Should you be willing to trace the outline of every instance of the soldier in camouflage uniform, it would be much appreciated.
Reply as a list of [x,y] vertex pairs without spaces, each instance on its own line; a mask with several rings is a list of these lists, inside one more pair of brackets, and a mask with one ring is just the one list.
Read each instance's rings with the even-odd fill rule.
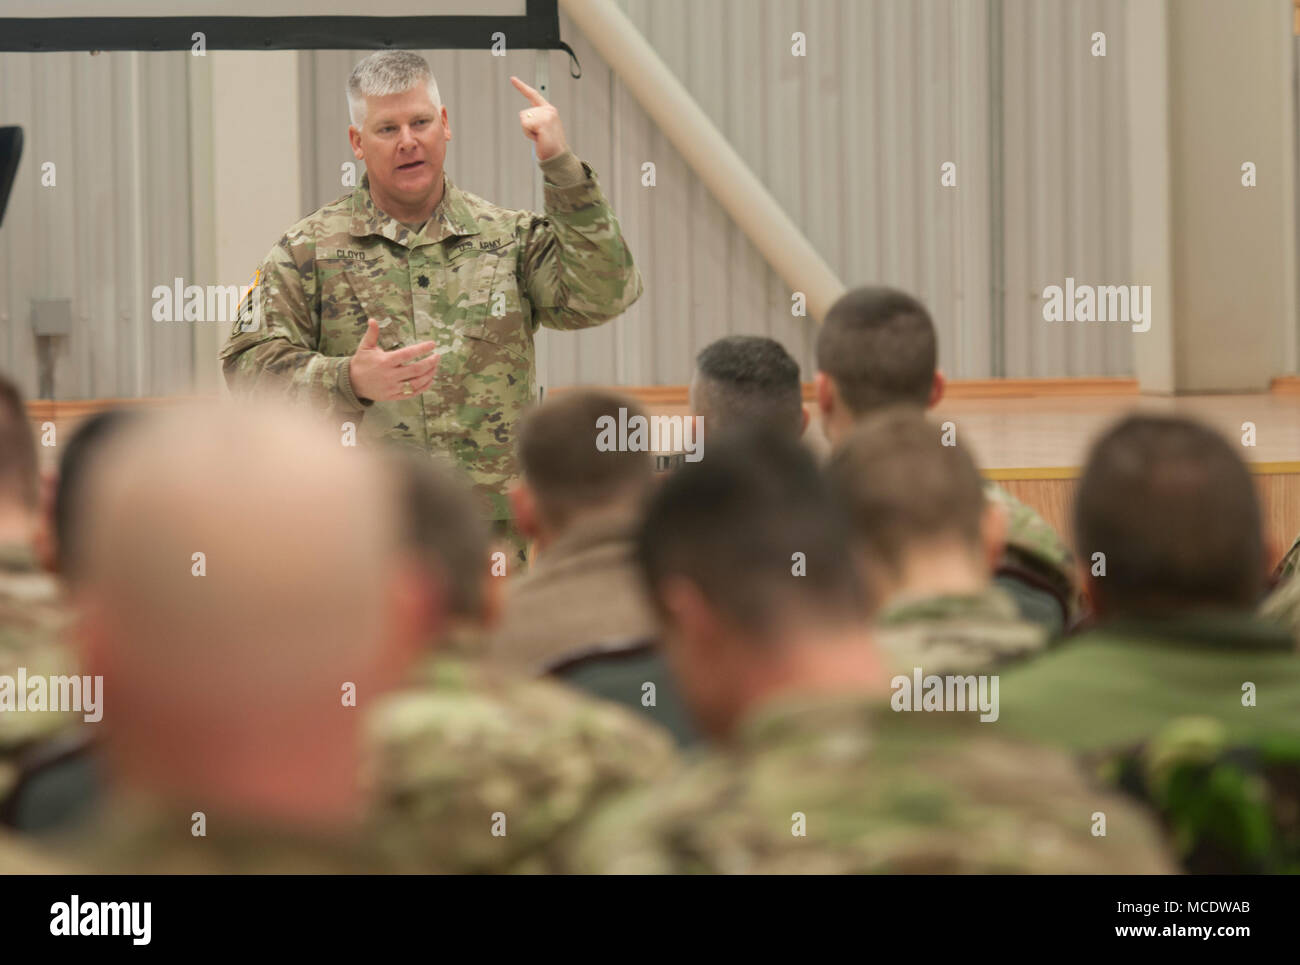
[[293,225],[262,263],[255,298],[248,299],[220,356],[229,386],[240,391],[263,388],[319,406],[338,422],[353,422],[360,434],[450,455],[472,477],[490,520],[508,520],[507,488],[518,475],[512,434],[520,413],[536,396],[534,336],[539,326],[567,330],[596,326],[618,316],[641,295],[642,281],[592,169],[569,151],[557,111],[534,90],[516,79],[513,83],[534,105],[520,113],[524,133],[533,141],[545,181],[545,214],[504,209],[460,189],[442,171],[450,128],[426,61],[407,51],[379,51],[360,63],[348,83],[354,125],[349,132],[356,156],[368,166],[359,188]]
[[[845,521],[809,455],[778,435],[711,442],[708,459],[681,468],[653,497],[638,542],[648,586],[666,625],[665,644],[693,710],[711,737],[723,744],[659,786],[632,793],[608,806],[570,851],[570,867],[585,872],[825,873],[854,872],[1165,872],[1173,870],[1150,820],[1115,796],[1089,788],[1073,762],[1058,753],[1003,741],[974,715],[894,713],[888,698],[890,675],[862,624],[864,583],[855,569]],[[1107,836],[1092,835],[1097,810],[1107,814]],[[796,550],[806,557],[805,574],[792,573],[791,553]]]
[[478,660],[449,656],[428,657],[409,689],[384,699],[369,718],[370,754],[368,786],[373,802],[372,822],[384,857],[397,870],[416,872],[550,872],[564,869],[560,858],[576,829],[613,795],[665,776],[675,763],[672,742],[667,733],[620,706],[586,697],[561,684],[521,677]]
[[[818,334],[816,392],[823,428],[832,446],[837,446],[859,420],[885,405],[901,404],[931,408],[941,401],[946,380],[937,369],[937,340],[934,325],[925,307],[906,293],[886,288],[866,287],[848,291],[830,309]],[[1079,604],[1072,552],[1040,514],[991,481],[985,485],[986,498],[1006,510],[1007,526],[1004,551],[995,568],[997,584],[1013,596],[1022,617],[1042,624],[1052,637],[1064,632],[1079,614]]]
[[574,830],[605,798],[665,774],[675,762],[669,736],[660,728],[611,703],[592,699],[559,684],[520,676],[486,660],[481,637],[495,620],[495,594],[503,578],[490,574],[487,534],[466,509],[473,502],[463,483],[451,473],[394,454],[405,481],[406,522],[401,528],[410,551],[424,561],[440,596],[446,598],[448,623],[427,629],[430,649],[405,689],[382,700],[368,716],[366,781],[372,804],[371,825],[389,865],[408,871],[541,872],[555,869],[558,854]]
[[[14,678],[22,667],[29,678],[77,673],[75,662],[62,637],[68,620],[67,605],[57,581],[39,567],[32,539],[37,523],[37,461],[35,443],[20,394],[7,379],[0,378],[0,676]],[[0,704],[0,801],[4,800],[17,781],[20,755],[38,742],[75,728],[81,717],[67,711],[39,710],[8,712]],[[25,700],[26,694],[15,694],[16,701]]]
[[1000,557],[1007,520],[1000,507],[984,499],[980,476],[968,453],[960,445],[944,446],[938,429],[914,406],[894,406],[867,417],[841,442],[828,467],[830,482],[850,518],[869,584],[881,595],[876,638],[881,651],[904,673],[917,666],[932,674],[982,672],[1043,651],[1047,642],[1044,628],[1021,618],[1012,599],[991,583],[991,564]]
[[1097,610],[1097,625],[1058,650],[1002,676],[1000,729],[1018,736],[1089,752],[1126,747],[1148,739],[1175,719],[1193,714],[1219,722],[1233,742],[1266,733],[1300,735],[1300,663],[1291,631],[1254,613],[1265,578],[1262,523],[1252,477],[1231,446],[1212,430],[1185,419],[1132,416],[1113,427],[1093,446],[1076,495],[1076,540],[1082,554],[1103,553],[1105,572],[1089,576],[1089,594]]

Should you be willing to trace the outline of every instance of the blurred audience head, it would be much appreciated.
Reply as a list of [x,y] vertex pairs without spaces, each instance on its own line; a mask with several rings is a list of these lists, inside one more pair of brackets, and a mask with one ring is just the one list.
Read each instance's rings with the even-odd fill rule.
[[816,348],[816,393],[826,435],[836,445],[858,419],[879,408],[896,404],[910,404],[925,408],[939,403],[945,382],[937,367],[937,341],[934,325],[926,308],[916,299],[901,291],[883,287],[862,287],[847,292],[832,305],[818,333]]
[[661,621],[666,655],[701,726],[715,737],[725,736],[748,709],[764,698],[789,689],[818,690],[853,686],[875,670],[874,655],[864,635],[865,600],[849,542],[848,530],[811,455],[787,434],[768,429],[741,429],[711,443],[708,457],[668,476],[651,499],[638,536],[637,555],[651,599]]
[[21,392],[11,380],[0,375],[0,523],[5,541],[29,542],[38,507],[39,478],[36,442]]
[[429,601],[426,584],[401,548],[398,532],[400,502],[392,478],[370,452],[340,445],[338,434],[305,415],[260,401],[255,408],[240,405],[185,407],[139,417],[90,454],[79,513],[78,579],[73,586],[80,645],[88,672],[104,676],[103,719],[112,777],[120,785],[218,810],[289,822],[338,826],[362,812],[358,776],[361,706],[400,681],[420,649]]
[[1002,509],[984,500],[982,479],[969,453],[960,445],[943,445],[941,430],[926,418],[922,409],[912,406],[894,406],[868,416],[844,438],[827,468],[831,486],[850,520],[866,578],[886,602],[897,596],[929,596],[950,593],[976,593],[986,587],[1005,541],[1006,519]]
[[616,425],[646,413],[636,401],[613,392],[595,389],[577,389],[549,398],[525,414],[518,429],[518,448],[523,480],[511,493],[512,508],[519,529],[542,550],[576,524],[596,517],[637,515],[655,476],[652,453],[604,448],[598,445],[601,420],[613,419]]
[[[1091,448],[1075,499],[1076,547],[1094,606],[1100,616],[1157,616],[1192,610],[1253,608],[1265,588],[1266,554],[1257,495],[1251,475],[1232,445],[1215,431],[1182,417],[1131,415],[1106,431]],[[1094,575],[1097,553],[1104,554],[1104,575]]]
[[779,342],[767,337],[737,335],[724,337],[710,344],[696,356],[696,370],[690,389],[690,406],[693,414],[702,417],[706,430],[714,434],[746,426],[768,426],[797,438],[805,431],[809,416],[803,406],[798,364]]
[[[398,482],[406,515],[400,528],[405,544],[426,571],[432,587],[445,596],[441,609],[448,620],[487,628],[495,623],[499,614],[498,579],[490,574],[491,535],[484,513],[463,473],[444,461],[404,448],[395,448],[384,455]],[[437,637],[437,627],[431,627],[431,636]]]
[[70,583],[76,580],[80,561],[82,513],[86,483],[86,467],[94,454],[137,417],[137,413],[122,409],[110,409],[93,414],[81,422],[62,450],[50,513],[52,569],[59,573]]

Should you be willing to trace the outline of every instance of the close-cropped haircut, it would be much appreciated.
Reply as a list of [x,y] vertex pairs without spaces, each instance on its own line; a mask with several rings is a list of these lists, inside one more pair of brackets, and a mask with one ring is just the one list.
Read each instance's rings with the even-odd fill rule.
[[402,531],[407,547],[431,564],[430,570],[439,570],[446,584],[448,613],[455,617],[478,620],[484,616],[484,583],[488,573],[491,536],[485,517],[485,508],[478,504],[467,479],[453,466],[406,448],[395,447],[385,455],[397,477],[398,491],[403,502],[404,520]]
[[565,527],[574,516],[585,510],[603,508],[626,498],[641,499],[654,479],[654,455],[645,451],[623,451],[598,447],[602,420],[611,418],[616,424],[646,414],[636,401],[613,392],[594,389],[577,389],[548,399],[523,415],[518,432],[518,449],[523,476],[536,497],[541,514],[552,527]]
[[28,510],[34,510],[38,503],[38,465],[36,444],[21,392],[14,383],[4,376],[0,376],[0,499],[20,504]]
[[694,584],[709,602],[760,642],[767,641],[796,619],[806,625],[811,619],[825,626],[844,625],[867,616],[863,588],[855,567],[846,525],[813,458],[798,442],[769,428],[747,428],[711,440],[708,456],[697,463],[688,463],[664,480],[650,501],[637,538],[637,558],[652,601],[663,612],[661,591],[665,579],[683,578]]
[[54,496],[53,521],[60,573],[67,580],[74,580],[79,574],[83,554],[82,539],[82,521],[87,481],[87,467],[95,464],[94,455],[108,445],[122,430],[140,417],[140,413],[124,409],[107,409],[91,415],[81,422],[63,449]]
[[985,501],[981,477],[970,454],[960,445],[943,445],[940,429],[924,417],[923,411],[911,406],[896,406],[872,415],[857,425],[831,459],[827,473],[834,494],[850,520],[857,543],[867,558],[896,571],[912,548],[955,538],[972,548],[979,548]]
[[1261,519],[1256,491],[1250,473],[1229,442],[1213,430],[1183,417],[1131,415],[1112,427],[1091,447],[1075,500],[1076,548],[1085,561],[1104,553],[1105,573],[1092,579],[1092,597],[1099,612],[1108,615],[1156,615],[1194,608],[1252,608],[1264,590],[1265,568]]
[[349,77],[346,90],[351,124],[359,128],[364,124],[366,109],[365,96],[383,96],[402,93],[420,84],[426,85],[435,111],[441,108],[439,91],[429,63],[421,56],[411,51],[386,49],[374,52],[356,64]]
[[888,404],[906,403],[927,407],[937,364],[937,339],[933,322],[926,308],[916,299],[902,291],[881,287],[867,287],[850,290],[832,305],[819,331],[816,346],[817,367],[833,379],[844,403],[856,417]]
[[802,398],[798,364],[780,343],[768,337],[736,335],[714,341],[697,355],[696,414],[701,415],[709,429],[726,431],[748,425],[770,425],[797,438],[802,432]]

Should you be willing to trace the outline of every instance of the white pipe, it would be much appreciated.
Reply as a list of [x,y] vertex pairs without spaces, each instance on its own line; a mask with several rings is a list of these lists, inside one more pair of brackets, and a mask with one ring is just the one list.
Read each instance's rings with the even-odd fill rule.
[[809,314],[819,322],[845,286],[623,12],[610,0],[560,0],[561,6],[680,153],[724,209],[791,289],[806,294]]

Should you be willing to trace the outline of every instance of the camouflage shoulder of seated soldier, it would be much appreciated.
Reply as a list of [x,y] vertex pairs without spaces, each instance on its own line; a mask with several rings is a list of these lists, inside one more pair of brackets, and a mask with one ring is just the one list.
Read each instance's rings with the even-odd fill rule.
[[992,586],[977,594],[949,594],[910,601],[887,607],[878,617],[877,644],[888,661],[898,669],[922,668],[928,673],[938,674],[987,670],[1045,651],[1049,636],[1041,625],[1022,619],[1013,600],[1001,590]]
[[588,697],[556,683],[517,676],[481,662],[441,656],[426,663],[415,685],[382,699],[368,717],[367,784],[373,803],[373,819],[383,852],[405,870],[461,872],[557,871],[561,842],[609,795],[660,777],[675,764],[675,752],[669,734],[621,707]]
[[[799,719],[769,720],[765,737],[742,739],[734,750],[711,752],[660,785],[627,794],[605,808],[573,846],[573,867],[588,873],[1165,873],[1174,871],[1157,829],[1144,813],[1118,796],[1088,785],[1073,758],[1050,750],[1012,743],[965,728],[908,715],[853,710],[845,716],[828,704]],[[1106,816],[1106,836],[1094,834],[1098,811]],[[862,728],[869,719],[880,726]]]

